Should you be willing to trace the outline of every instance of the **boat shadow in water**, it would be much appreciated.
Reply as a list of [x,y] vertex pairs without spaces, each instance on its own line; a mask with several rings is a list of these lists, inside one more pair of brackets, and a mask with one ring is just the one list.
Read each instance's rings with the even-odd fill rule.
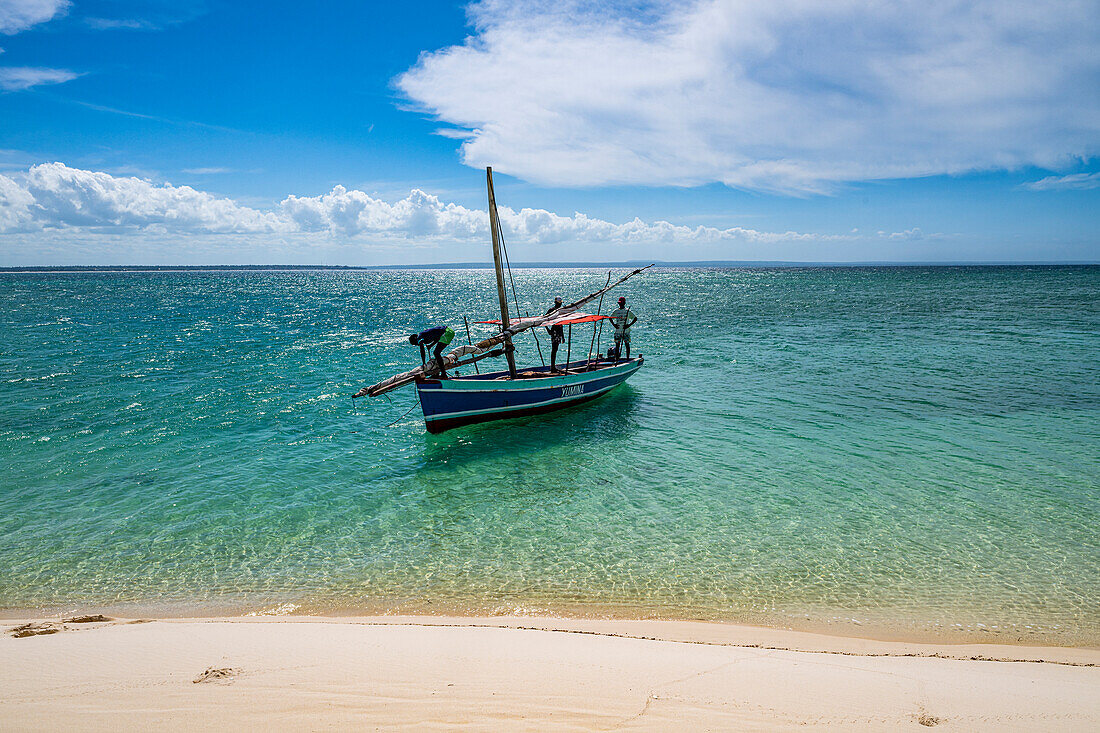
[[638,410],[641,399],[632,386],[625,384],[618,389],[593,401],[545,415],[500,420],[456,428],[441,434],[424,434],[423,470],[452,469],[456,466],[505,459],[514,460],[548,450],[578,450],[582,459],[585,451],[602,442],[627,440],[639,426]]

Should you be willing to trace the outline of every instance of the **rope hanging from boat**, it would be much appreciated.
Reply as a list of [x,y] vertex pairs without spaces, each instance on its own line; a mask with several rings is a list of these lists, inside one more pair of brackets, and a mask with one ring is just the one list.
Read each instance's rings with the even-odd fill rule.
[[403,414],[398,418],[392,422],[386,425],[385,428],[389,428],[392,427],[409,415],[420,403],[419,393],[417,393],[416,399],[411,407]]

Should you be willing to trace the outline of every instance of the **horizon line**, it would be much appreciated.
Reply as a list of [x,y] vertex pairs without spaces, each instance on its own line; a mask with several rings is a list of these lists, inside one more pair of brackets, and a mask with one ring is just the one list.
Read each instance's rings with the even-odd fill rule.
[[[657,260],[621,260],[617,261],[565,261],[555,262],[525,261],[514,263],[513,268],[544,269],[628,267],[651,263],[658,267],[688,268],[693,267],[787,268],[866,267],[965,267],[1100,266],[1100,260],[1053,260],[893,261],[832,261],[732,260],[665,261]],[[0,273],[125,272],[239,270],[332,270],[493,269],[493,262],[461,262],[353,265],[255,263],[251,264],[202,264],[180,265],[173,264],[35,265],[16,265],[0,266]]]

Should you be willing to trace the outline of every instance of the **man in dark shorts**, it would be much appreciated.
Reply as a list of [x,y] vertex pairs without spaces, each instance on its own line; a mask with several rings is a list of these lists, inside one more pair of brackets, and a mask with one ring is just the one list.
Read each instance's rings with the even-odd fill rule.
[[417,334],[410,334],[409,343],[415,345],[419,345],[421,350],[422,362],[426,361],[426,349],[435,346],[433,356],[441,378],[447,378],[443,356],[443,349],[453,341],[456,332],[450,327],[444,327],[440,326],[429,329]]
[[[556,356],[558,349],[564,338],[564,334],[563,325],[558,324],[546,328],[551,340],[551,374],[559,371],[556,366]],[[562,298],[557,295],[553,306],[547,310],[545,315],[549,315],[562,307]]]

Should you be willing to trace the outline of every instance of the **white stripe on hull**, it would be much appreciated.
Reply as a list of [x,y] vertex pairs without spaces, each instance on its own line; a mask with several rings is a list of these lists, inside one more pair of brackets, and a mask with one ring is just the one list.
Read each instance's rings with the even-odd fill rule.
[[434,415],[430,418],[425,418],[426,422],[432,422],[445,419],[482,414],[503,413],[534,408],[558,403],[581,400],[597,396],[621,384],[622,380],[595,391],[577,396],[562,397],[540,402],[528,403],[520,405],[504,406],[474,410],[458,411]]

